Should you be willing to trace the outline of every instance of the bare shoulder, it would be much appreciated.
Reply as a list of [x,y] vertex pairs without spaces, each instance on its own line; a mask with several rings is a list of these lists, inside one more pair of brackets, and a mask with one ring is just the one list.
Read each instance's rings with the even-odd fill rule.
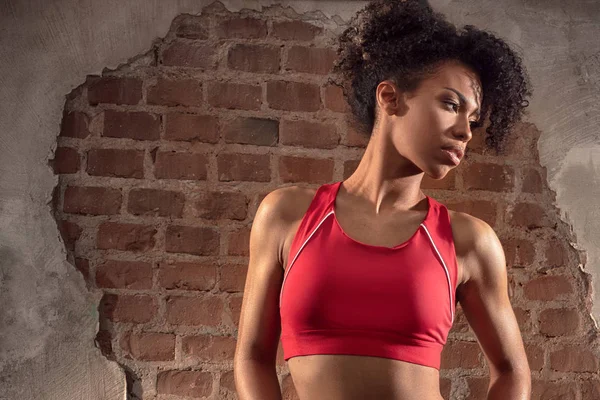
[[287,186],[275,189],[267,194],[260,204],[255,216],[253,224],[258,225],[257,230],[263,231],[274,240],[278,240],[276,244],[279,262],[283,266],[286,261],[284,254],[287,254],[287,250],[292,239],[297,225],[302,219],[308,209],[317,189],[297,186]]
[[295,222],[305,214],[315,194],[316,189],[297,186],[287,186],[278,188],[270,192],[263,200],[260,207],[266,207],[276,212],[282,223],[287,224]]
[[494,230],[488,223],[481,219],[466,213],[457,211],[449,210],[454,242],[457,258],[463,268],[463,275],[462,282],[466,282],[474,276],[480,273],[477,268],[480,263],[474,261],[487,256],[492,252],[496,256],[503,256],[503,252],[501,244]]

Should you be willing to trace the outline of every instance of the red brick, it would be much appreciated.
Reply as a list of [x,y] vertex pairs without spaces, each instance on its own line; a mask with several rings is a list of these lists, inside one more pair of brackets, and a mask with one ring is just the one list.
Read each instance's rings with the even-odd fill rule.
[[453,342],[448,341],[443,350],[441,358],[442,368],[447,369],[457,368],[470,369],[481,366],[480,357],[481,351],[478,342],[457,341]]
[[467,382],[469,390],[469,394],[465,399],[472,400],[477,400],[486,399],[489,385],[490,381],[490,377],[480,377],[472,376],[470,377],[466,377]]
[[519,307],[513,307],[513,310],[519,326],[521,330],[522,333],[527,332],[531,332],[531,320],[530,311],[528,310],[523,309]]
[[118,214],[120,210],[122,200],[122,196],[119,189],[112,189],[101,187],[74,187],[70,186],[65,189],[63,211],[67,213],[101,215],[111,215]]
[[75,266],[78,271],[81,272],[87,284],[90,281],[89,260],[82,258],[75,258]]
[[83,230],[75,223],[69,221],[63,220],[58,220],[57,223],[58,228],[67,250],[74,250],[76,241],[79,239]]
[[169,371],[159,371],[157,377],[157,392],[160,394],[169,394],[173,395],[197,398],[207,397],[212,393],[213,377],[211,372],[201,371],[180,371],[173,370]]
[[581,400],[595,400],[600,399],[600,380],[592,378],[588,380],[581,382],[582,387],[581,396],[582,394]]
[[235,384],[235,382],[234,371],[229,371],[225,372],[221,372],[220,379],[220,387],[228,390],[235,393],[237,390]]
[[561,349],[550,353],[550,366],[552,370],[562,372],[590,372],[597,373],[599,368],[599,361],[598,357],[588,346],[582,345],[565,346]]
[[202,86],[199,81],[192,79],[183,79],[173,80],[159,77],[156,84],[152,85],[148,90],[147,100],[148,104],[152,104],[170,106],[199,106],[204,104]]
[[228,255],[245,256],[249,256],[249,245],[250,227],[243,227],[230,233],[229,236]]
[[79,155],[76,149],[68,147],[57,147],[53,160],[51,160],[51,164],[53,168],[55,174],[70,174],[78,172],[80,165],[80,160]]
[[525,193],[542,193],[543,186],[542,185],[542,179],[540,173],[536,169],[530,168],[525,170],[523,178],[522,187],[522,191]]
[[349,112],[350,110],[349,106],[343,94],[342,88],[332,84],[325,86],[324,91],[324,95],[323,99],[325,107],[331,111],[343,113],[344,112]]
[[432,179],[429,175],[425,174],[421,184],[421,189],[435,189],[452,190],[456,189],[456,183],[457,169],[452,169],[441,179]]
[[279,71],[280,59],[280,51],[278,47],[261,45],[243,44],[238,44],[229,49],[228,56],[228,67],[233,70],[237,70],[260,73],[276,73]]
[[370,140],[370,133],[368,134],[363,133],[355,126],[351,123],[347,123],[345,127],[345,134],[342,138],[342,144],[349,147],[353,147],[366,148]]
[[575,309],[562,309],[544,309],[539,315],[539,327],[540,333],[550,336],[566,336],[578,333],[580,324],[580,317],[579,312]]
[[228,307],[235,327],[239,327],[239,322],[241,314],[241,306],[243,301],[243,297],[239,296],[241,297],[230,297],[229,300],[229,307]]
[[95,344],[101,351],[103,355],[111,358],[109,359],[114,359],[115,357],[112,347],[112,332],[101,328],[97,333],[94,339],[95,340]]
[[199,180],[207,180],[207,172],[208,160],[205,154],[182,152],[173,152],[159,152],[156,158],[154,175],[159,179]]
[[213,265],[190,262],[178,262],[173,264],[160,263],[159,267],[158,284],[163,288],[169,290],[175,289],[182,290],[196,290],[201,291],[206,290],[210,290],[215,286],[217,278],[217,268]]
[[322,33],[323,28],[313,25],[303,21],[295,20],[289,21],[274,21],[272,28],[271,35],[279,39],[286,40],[311,41],[318,35]]
[[552,239],[547,241],[546,240],[545,250],[546,266],[551,267],[562,267],[567,265],[568,261],[568,255],[562,240],[558,239]]
[[463,171],[463,180],[465,189],[470,190],[483,190],[499,192],[510,192],[514,190],[514,171],[512,167],[503,165],[479,163],[474,163],[469,166],[469,168]]
[[320,110],[320,93],[319,88],[316,84],[299,82],[277,81],[269,81],[267,84],[267,101],[271,109],[294,111],[305,111],[310,112]]
[[137,261],[106,260],[96,268],[96,282],[98,287],[109,288],[132,289],[152,289],[152,267],[149,263]]
[[279,162],[279,173],[283,182],[296,182],[319,183],[325,183],[331,181],[333,178],[334,161],[330,159],[317,159],[289,156],[281,156]]
[[167,46],[162,53],[162,64],[168,66],[173,66],[206,69],[213,69],[215,64],[214,58],[215,52],[215,47],[207,44],[197,44],[192,42],[176,41]]
[[282,120],[280,127],[280,144],[313,148],[334,149],[339,144],[340,138],[335,125],[323,123],[300,120]]
[[182,38],[203,40],[208,38],[208,34],[209,20],[204,16],[200,16],[185,14],[179,14],[172,23],[176,25],[175,32],[176,36]]
[[85,138],[90,135],[89,126],[89,116],[85,113],[76,111],[68,112],[65,111],[63,114],[63,118],[61,122],[61,129],[60,136],[66,137],[79,138]]
[[215,327],[221,323],[224,306],[222,298],[209,295],[205,295],[200,297],[171,296],[167,298],[166,307],[166,318],[168,322],[175,325],[190,326],[195,326],[202,325]]
[[223,130],[223,136],[226,143],[231,143],[248,144],[260,146],[277,146],[279,135],[279,121],[260,118],[246,118],[240,117],[225,123]]
[[219,181],[244,181],[267,182],[271,181],[270,154],[224,154],[222,153],[217,155],[218,173],[218,177]]
[[234,192],[215,191],[211,192],[202,192],[196,204],[197,217],[209,219],[222,219],[243,220],[247,217],[248,199],[242,192]]
[[125,332],[121,338],[120,345],[126,354],[126,358],[131,358],[144,361],[169,361],[174,360],[175,354],[175,335],[164,333],[153,333],[147,332],[139,333]]
[[220,244],[219,232],[212,228],[208,227],[172,226],[167,226],[165,247],[166,251],[172,253],[185,253],[197,255],[219,255],[219,242]]
[[166,118],[165,139],[177,141],[197,141],[209,143],[218,143],[219,137],[217,118],[212,116],[177,113],[169,113]]
[[470,331],[470,327],[465,315],[461,308],[459,303],[456,308],[455,318],[452,327],[452,332],[461,333],[465,333]]
[[262,101],[262,89],[259,85],[255,85],[235,83],[230,83],[210,82],[208,89],[208,101],[211,106],[215,107],[231,109],[256,110],[260,109]]
[[497,210],[496,212],[497,205],[493,202],[482,200],[465,200],[461,201],[447,202],[446,206],[452,210],[465,213],[481,219],[487,223],[492,227],[496,226]]
[[234,357],[235,349],[237,341],[236,338],[229,336],[223,336],[203,335],[201,336],[191,336],[182,338],[182,350],[184,355],[196,357],[203,361],[212,362],[232,362]]
[[556,225],[548,216],[545,209],[538,204],[532,203],[517,203],[514,207],[510,221],[510,225],[522,227],[529,229],[533,229],[545,227],[555,227]]
[[444,399],[449,399],[452,387],[452,380],[449,378],[440,378],[440,393]]
[[533,264],[535,257],[535,251],[534,244],[529,240],[514,238],[509,239],[501,239],[501,240],[505,254],[506,264],[511,267],[528,267]]
[[573,293],[573,288],[570,280],[565,276],[544,276],[533,279],[526,283],[523,289],[525,296],[529,299],[547,301],[557,299],[564,295]]
[[185,201],[185,197],[183,193],[172,191],[153,189],[133,189],[129,192],[128,207],[128,212],[135,215],[141,215],[168,216],[177,218],[181,218],[183,214],[183,209]]
[[143,165],[144,157],[144,150],[138,150],[102,149],[91,149],[87,155],[87,167],[86,171],[89,175],[98,176],[104,176],[130,178],[144,178],[144,169]]
[[544,366],[544,351],[543,347],[534,344],[526,343],[525,348],[528,361],[531,371],[541,371]]
[[253,39],[266,37],[267,31],[266,21],[252,18],[233,18],[225,20],[219,22],[216,27],[216,34],[218,38],[232,38]]
[[540,164],[539,154],[537,146],[538,141],[541,135],[541,132],[534,123],[522,121],[515,124],[511,132],[507,137],[505,154],[510,158],[519,160],[523,160],[529,163],[536,165]]
[[576,400],[577,396],[577,385],[573,382],[559,382],[541,381],[533,380],[532,385],[532,393],[531,400]]
[[271,32],[271,36],[283,40],[295,40],[308,42],[312,40],[323,32],[323,28],[310,24],[307,22],[296,20],[290,21],[273,21],[273,27]]
[[94,105],[101,103],[136,105],[142,98],[142,80],[131,77],[121,77],[107,76],[105,77],[91,76],[87,78],[88,90],[88,98],[89,104]]
[[343,166],[344,169],[343,174],[343,179],[345,180],[349,178],[356,170],[361,160],[345,160]]
[[225,292],[243,292],[247,274],[247,264],[224,264],[220,266],[220,272],[219,287],[220,291]]
[[337,58],[336,53],[332,48],[321,48],[297,46],[294,46],[289,49],[286,70],[315,74],[325,75],[331,72],[334,62]]
[[104,115],[104,128],[102,136],[106,137],[127,138],[137,140],[158,140],[160,137],[160,127],[161,121],[159,116],[154,114],[143,112],[123,112],[112,110],[105,110]]
[[154,227],[134,224],[126,224],[110,222],[104,222],[99,225],[97,240],[97,247],[100,249],[115,249],[125,251],[145,251],[153,249],[155,242],[155,235],[157,231]]
[[143,295],[124,295],[104,294],[100,303],[100,307],[102,318],[105,317],[114,322],[122,322],[143,323],[150,322],[155,316],[158,310],[156,302],[151,296]]

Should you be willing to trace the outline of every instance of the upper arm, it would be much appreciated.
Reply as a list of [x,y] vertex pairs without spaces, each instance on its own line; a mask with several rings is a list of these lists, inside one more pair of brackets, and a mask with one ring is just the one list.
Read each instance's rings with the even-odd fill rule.
[[468,223],[470,248],[465,256],[465,267],[469,272],[468,280],[459,286],[457,296],[467,320],[474,332],[488,362],[492,378],[505,371],[519,371],[529,374],[529,367],[519,327],[508,294],[507,272],[505,256],[501,243],[492,228],[486,222],[471,216]]
[[279,294],[283,278],[283,270],[279,256],[281,243],[283,236],[282,189],[276,189],[265,197],[259,206],[252,224],[250,235],[248,268],[243,296],[235,355],[235,359],[248,359],[259,360],[275,364],[277,350],[280,334]]

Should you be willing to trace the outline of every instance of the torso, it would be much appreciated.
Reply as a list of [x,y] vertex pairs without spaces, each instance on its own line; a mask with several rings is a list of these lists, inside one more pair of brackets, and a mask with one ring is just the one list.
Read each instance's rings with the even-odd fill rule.
[[[289,369],[296,389],[301,400],[311,399],[346,400],[373,398],[384,400],[442,400],[439,389],[439,373],[437,369],[412,363],[387,358],[345,355],[312,355],[293,357],[288,360]],[[350,205],[340,194],[336,199],[335,208],[338,221],[346,233],[352,238],[365,244],[392,247],[408,240],[419,227],[427,212],[427,201],[423,199],[418,210],[400,213],[393,217],[367,218],[358,210],[350,209]],[[302,219],[316,193],[316,189],[295,187],[289,187],[290,195],[285,198],[289,200],[289,216],[286,223],[280,257],[283,265],[287,267],[290,247]],[[460,239],[469,236],[463,234],[468,227],[464,219],[471,217],[466,214],[449,210],[458,264],[458,289],[468,276],[462,256],[466,253],[468,244]]]

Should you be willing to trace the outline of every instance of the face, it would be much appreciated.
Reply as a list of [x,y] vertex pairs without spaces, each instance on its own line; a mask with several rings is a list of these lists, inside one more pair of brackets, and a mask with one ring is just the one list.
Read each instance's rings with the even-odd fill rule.
[[478,113],[482,99],[481,83],[476,73],[468,67],[455,61],[448,61],[442,65],[435,75],[424,80],[414,92],[403,96],[398,92],[400,101],[391,103],[399,107],[391,113],[383,113],[388,121],[391,142],[400,155],[410,161],[419,169],[435,179],[441,179],[460,162],[451,156],[452,151],[446,151],[441,148],[453,145],[464,151],[472,136],[472,130],[479,119]]

